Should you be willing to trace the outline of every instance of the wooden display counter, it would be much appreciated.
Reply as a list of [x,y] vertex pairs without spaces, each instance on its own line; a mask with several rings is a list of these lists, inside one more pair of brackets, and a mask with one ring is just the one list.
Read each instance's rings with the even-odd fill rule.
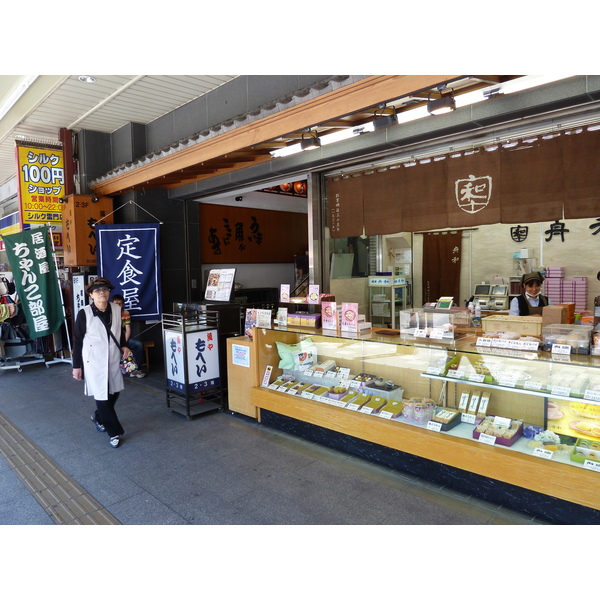
[[473,440],[457,438],[406,424],[358,413],[341,408],[276,392],[265,388],[255,387],[250,392],[250,401],[257,407],[331,430],[457,468],[594,509],[600,511],[600,473],[594,472],[520,453],[507,448],[487,445]]

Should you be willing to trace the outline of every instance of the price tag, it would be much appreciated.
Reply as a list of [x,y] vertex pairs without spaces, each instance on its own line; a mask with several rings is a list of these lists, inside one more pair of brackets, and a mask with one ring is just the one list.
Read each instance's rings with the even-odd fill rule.
[[482,374],[474,373],[476,374],[470,374],[468,378],[469,380],[470,381],[482,383],[484,380],[485,376]]
[[371,407],[363,406],[360,410],[360,412],[368,414],[371,414],[373,410],[373,408]]
[[552,459],[553,457],[554,452],[540,447],[536,448],[535,447],[533,454],[541,458],[548,459]]
[[317,378],[323,378],[324,376],[324,372],[320,371],[315,371],[313,374],[314,377]]
[[312,377],[314,372],[312,369],[308,369],[304,371],[304,375],[308,377]]
[[583,464],[584,468],[598,472],[600,472],[600,462],[589,460],[586,459]]
[[289,388],[287,386],[283,385],[278,387],[277,391],[287,393],[287,392]]
[[465,423],[474,424],[475,424],[476,416],[475,414],[462,413],[461,416],[461,422]]
[[415,337],[424,338],[428,337],[427,336],[426,331],[425,329],[415,329],[415,334],[414,332]]
[[297,389],[293,389],[291,388],[287,390],[286,393],[292,395],[296,395],[297,393]]
[[539,348],[539,342],[529,341],[522,341],[521,343],[523,347],[522,349],[532,351],[537,351]]
[[442,423],[429,420],[427,424],[427,429],[433,431],[439,432],[441,431]]
[[388,411],[381,411],[379,414],[379,416],[386,419],[390,419],[393,417],[393,413],[392,413]]
[[451,378],[461,379],[464,378],[464,371],[454,370],[449,370],[447,374],[448,377]]
[[530,380],[525,382],[524,386],[526,389],[537,390],[541,390],[542,386],[542,382],[538,381],[532,381]]
[[476,346],[492,347],[492,338],[482,337],[478,337],[476,342]]
[[433,328],[430,333],[430,338],[433,339],[443,339],[445,333],[443,329],[437,328]]
[[308,399],[314,399],[314,394],[310,392],[303,391],[301,394],[301,397]]
[[493,420],[493,424],[495,427],[499,427],[510,428],[511,424],[511,420],[512,419],[503,417],[497,416],[495,416]]
[[551,352],[554,354],[563,354],[561,355],[571,354],[571,346],[567,344],[553,344],[552,347]]
[[479,441],[482,443],[490,445],[495,445],[496,441],[496,437],[491,435],[482,433],[481,435],[480,433]]
[[570,391],[571,391],[569,387],[559,386],[552,386],[551,393],[557,395],[566,396],[570,396]]
[[337,375],[332,375],[335,376],[339,377],[342,379],[348,379],[350,374],[350,368],[343,368],[339,367]]
[[340,407],[345,407],[346,403],[340,399],[341,400],[335,399],[330,399],[329,404]]
[[509,348],[510,346],[509,340],[503,339],[497,338],[499,339],[493,339],[492,345],[495,347],[500,348]]
[[442,369],[434,367],[429,367],[426,372],[426,373],[431,375],[435,375],[439,376],[441,373]]
[[362,382],[354,380],[351,380],[349,383],[349,387],[355,389],[359,389],[361,385]]
[[499,385],[506,387],[513,387],[513,389],[516,385],[517,380],[513,378],[504,378],[499,380]]
[[273,383],[268,386],[269,389],[277,390],[279,387],[280,386],[275,383]]
[[359,407],[359,405],[350,403],[352,404],[349,404],[345,407],[351,410],[358,411]]
[[600,401],[600,391],[594,390],[587,390],[584,394],[584,398],[590,400],[595,400]]

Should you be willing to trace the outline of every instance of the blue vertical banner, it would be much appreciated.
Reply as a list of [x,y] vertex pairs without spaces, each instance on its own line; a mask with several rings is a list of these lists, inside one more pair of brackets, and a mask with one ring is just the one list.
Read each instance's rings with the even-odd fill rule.
[[96,231],[98,270],[100,275],[109,279],[115,287],[114,293],[121,293],[124,298],[124,308],[130,312],[132,320],[160,320],[162,312],[160,286],[160,263],[159,224],[96,224]]

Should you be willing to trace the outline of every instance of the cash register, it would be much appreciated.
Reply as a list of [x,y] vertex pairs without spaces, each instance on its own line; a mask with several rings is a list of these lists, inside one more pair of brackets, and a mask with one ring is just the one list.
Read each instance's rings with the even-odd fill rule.
[[491,298],[491,291],[492,285],[483,283],[475,286],[473,297],[473,304],[478,303],[482,310],[488,310],[492,307],[490,306]]
[[508,310],[509,306],[508,285],[500,284],[492,285],[489,304],[490,302],[489,308],[492,310]]

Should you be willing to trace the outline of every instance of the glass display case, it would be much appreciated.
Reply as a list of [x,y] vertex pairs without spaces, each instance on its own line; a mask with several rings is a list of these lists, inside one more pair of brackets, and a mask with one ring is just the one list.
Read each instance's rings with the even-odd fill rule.
[[600,357],[586,355],[559,355],[544,351],[478,345],[476,335],[458,335],[450,342],[427,339],[410,340],[398,335],[366,334],[357,339],[324,332],[287,329],[256,329],[258,369],[262,384],[251,391],[252,402],[261,410],[270,411],[508,483],[600,510]]

